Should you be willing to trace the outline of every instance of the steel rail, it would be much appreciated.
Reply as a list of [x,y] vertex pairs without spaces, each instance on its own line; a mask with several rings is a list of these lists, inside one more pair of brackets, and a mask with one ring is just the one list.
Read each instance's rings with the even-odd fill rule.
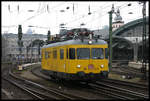
[[142,89],[148,89],[148,86],[143,84],[139,84],[131,82],[124,81],[112,79],[102,79],[99,81],[98,82],[102,81],[111,83],[125,85],[126,86],[130,86]]
[[103,87],[105,86],[101,87],[94,84],[93,84],[89,83],[91,84],[87,84],[93,88],[91,89],[93,89],[98,92],[100,93],[101,92],[116,99],[127,100],[135,100],[133,98],[125,96],[120,94],[120,91],[108,88],[109,87]]
[[[110,91],[108,91],[105,89],[101,89],[100,93],[98,90],[98,92],[94,90],[91,91],[94,93],[98,93],[102,94],[103,93],[105,95],[115,98],[125,100],[126,99],[130,99],[132,98],[128,98],[123,96],[117,95],[119,94],[110,93]],[[39,75],[39,74],[33,72],[33,69],[30,71],[35,75],[42,78],[50,80],[50,79],[44,77]],[[102,93],[102,91],[103,91],[103,92]]]
[[[20,88],[25,91],[37,98],[41,100],[48,99],[60,100],[60,98],[56,97],[44,92],[43,94],[43,92],[39,92],[39,88],[38,90],[33,89],[33,85],[32,87],[27,87],[27,84],[23,82],[20,82],[25,84],[21,84],[14,81],[16,81],[15,78],[16,80],[15,76],[12,80],[12,78],[10,79],[9,77],[9,79],[5,77],[6,78],[3,77],[4,80],[6,80],[17,87]],[[8,76],[12,77],[12,75],[9,70],[9,73],[6,74],[11,74]]]
[[1,78],[9,82],[19,88],[27,92],[33,96],[41,100],[43,100],[45,99],[39,96],[27,89],[13,81],[5,78],[3,77]]
[[[131,73],[135,75],[140,76],[142,75],[141,71],[137,69],[133,69],[132,67],[123,68],[125,67],[121,68],[120,69],[120,70]],[[148,73],[148,71],[145,72]],[[149,75],[146,76],[149,77]]]
[[[124,96],[122,95],[117,94],[113,93],[112,94],[109,90],[108,92],[109,89],[105,88],[101,88],[100,91],[102,92],[103,90],[103,94],[105,91],[106,93],[104,94],[110,96],[114,98],[121,99],[126,99],[133,100],[133,98]],[[30,71],[34,74],[35,74],[35,75],[40,77],[39,74],[33,72],[33,70]],[[116,92],[118,90],[113,90]],[[101,93],[99,92],[98,92],[96,93]],[[42,78],[44,78],[43,76]],[[46,77],[46,79],[47,79],[47,78]],[[94,90],[94,92],[95,92],[95,91]],[[109,94],[110,95],[108,95],[108,94]]]
[[58,92],[55,90],[47,88],[39,84],[25,79],[18,77],[10,72],[10,75],[17,79],[18,79],[31,85],[38,87],[51,93],[53,93],[60,96],[64,98],[73,100],[73,98],[62,94],[61,95],[60,91]]
[[[86,98],[78,96],[73,95],[68,93],[64,93],[63,91],[60,91],[56,89],[48,88],[44,86],[29,80],[28,80],[18,77],[10,72],[8,73],[15,78],[27,83],[31,85],[33,85],[41,88],[42,89],[54,94],[58,96],[60,96],[66,99],[72,100],[80,98],[78,99],[86,99]],[[71,97],[70,98],[70,96],[71,96]]]
[[110,72],[115,73],[121,75],[129,75],[135,77],[141,77],[142,75],[141,74],[137,74],[132,72],[118,71],[114,71],[114,70]]
[[[125,74],[123,75],[127,74],[138,77],[141,77],[142,75],[141,71],[138,69],[132,67],[126,66],[119,67],[117,66],[114,68],[120,68],[121,71],[117,72],[119,71],[112,70],[112,72],[122,74]],[[149,71],[145,72],[148,73],[148,72]],[[149,77],[149,75],[146,76]],[[119,72],[120,72],[121,73],[119,73]]]
[[[35,75],[46,80],[50,81],[54,81],[55,82],[54,80],[41,75],[39,75],[39,74],[34,72],[35,69],[36,69],[38,68],[34,68],[30,70],[32,71],[31,72]],[[70,94],[68,93],[62,92],[60,93],[64,93],[68,95],[69,96],[73,96],[75,98],[81,99],[88,100],[88,98],[83,96],[75,95]],[[59,90],[59,92],[60,92],[60,91]]]
[[149,96],[142,93],[140,93],[133,91],[121,88],[119,88],[115,86],[110,85],[103,82],[99,82],[94,84],[99,86],[96,87],[104,87],[104,86],[109,88],[112,89],[118,90],[120,92],[124,92],[122,93],[126,94],[140,98],[148,99],[149,97]]
[[45,98],[49,99],[60,100],[62,100],[56,97],[52,96],[51,96],[41,92],[37,92],[37,91],[32,89],[28,87],[23,87],[26,89],[34,93],[35,94],[39,95],[43,97],[43,99],[47,99]]

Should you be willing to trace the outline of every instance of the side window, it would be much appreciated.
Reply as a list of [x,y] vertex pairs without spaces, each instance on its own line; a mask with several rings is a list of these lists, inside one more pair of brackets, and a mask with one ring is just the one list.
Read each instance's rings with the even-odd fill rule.
[[66,57],[68,60],[68,47],[66,50]]
[[109,55],[108,51],[109,52],[107,47],[106,49],[105,47],[105,58],[108,59],[108,53]]
[[41,55],[42,58],[44,58],[44,54],[45,56],[44,51]]
[[60,59],[64,59],[64,49],[60,49]]
[[69,59],[75,59],[75,48],[69,48]]
[[48,53],[49,52],[45,51],[45,59],[49,58],[48,57]]
[[50,56],[51,52],[48,52],[48,58],[50,58]]
[[56,59],[57,57],[57,50],[53,50],[53,58]]

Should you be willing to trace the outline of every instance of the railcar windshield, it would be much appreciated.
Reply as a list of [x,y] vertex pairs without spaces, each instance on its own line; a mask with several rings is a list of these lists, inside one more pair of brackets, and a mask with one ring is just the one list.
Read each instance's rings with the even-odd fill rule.
[[91,52],[92,59],[104,59],[103,49],[101,48],[93,48],[92,47]]
[[77,59],[90,59],[90,48],[77,48]]

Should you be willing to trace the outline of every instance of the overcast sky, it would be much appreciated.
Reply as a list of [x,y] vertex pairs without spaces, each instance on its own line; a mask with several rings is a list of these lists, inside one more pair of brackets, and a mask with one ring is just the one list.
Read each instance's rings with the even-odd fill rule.
[[[22,25],[23,33],[25,34],[29,28],[30,25],[35,26],[37,27],[34,27],[30,28],[33,32],[34,33],[43,34],[47,34],[47,31],[50,29],[52,35],[57,34],[59,33],[60,27],[59,25],[62,23],[66,24],[65,26],[69,28],[67,29],[74,28],[79,28],[81,23],[85,23],[85,26],[81,26],[88,28],[92,30],[95,29],[102,29],[103,26],[108,25],[109,25],[109,16],[108,12],[111,10],[112,4],[114,4],[115,10],[116,12],[117,8],[120,8],[120,12],[123,20],[126,24],[127,23],[136,19],[142,18],[142,4],[141,4],[137,1],[132,2],[128,1],[122,2],[123,1],[118,2],[114,2],[110,1],[102,2],[98,1],[93,2],[93,1],[88,2],[82,1],[84,2],[78,1],[80,2],[70,2],[72,1],[66,2],[65,1],[59,2],[54,1],[52,2],[38,2],[40,1],[34,2],[36,1],[26,2],[21,1],[15,2],[4,2],[4,0],[1,4],[2,10],[1,14],[2,16],[2,33],[6,32],[11,33],[17,33],[18,31],[18,25],[20,24]],[[146,4],[147,8],[146,15],[149,16],[149,3],[147,0]],[[89,6],[90,4],[90,9],[91,15],[88,15],[89,10]],[[130,2],[132,6],[127,6]],[[129,12],[131,12],[134,14],[129,14]],[[115,16],[115,14],[113,14],[113,19]]]

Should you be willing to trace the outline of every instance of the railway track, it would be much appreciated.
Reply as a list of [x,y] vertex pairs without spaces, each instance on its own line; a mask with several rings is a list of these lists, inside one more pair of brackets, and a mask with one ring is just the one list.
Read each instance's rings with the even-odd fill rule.
[[12,73],[10,69],[12,67],[7,67],[9,68],[4,68],[3,70],[3,74],[2,79],[5,80],[11,84],[22,90],[24,93],[24,91],[27,92],[28,97],[29,96],[33,96],[30,98],[43,100],[47,99],[54,100],[72,100],[79,99],[83,100],[84,99],[88,99],[80,96],[77,96],[72,94],[66,93],[62,91],[60,91],[60,89],[49,88],[34,82],[33,81],[27,80]]
[[[140,69],[135,69],[131,67],[124,67],[119,69],[121,69],[121,70],[131,74],[134,74],[136,76],[141,77],[143,74]],[[148,71],[146,72],[147,76],[148,78],[149,76]]]
[[[140,77],[140,79],[143,75],[143,73],[141,73],[141,71],[137,69],[135,69],[131,67],[125,66],[127,67],[121,66],[123,67],[114,67],[111,72],[114,73],[116,73],[122,75],[130,75],[132,77]],[[147,74],[147,78],[149,78],[149,76],[148,72],[146,72]]]
[[[146,85],[143,85],[134,83],[119,81],[120,80],[107,79],[104,79],[100,80],[104,82],[101,82],[91,83],[87,84],[90,86],[88,87],[86,85],[84,85],[81,87],[85,87],[86,90],[88,88],[89,89],[89,93],[90,92],[92,92],[98,94],[103,94],[108,96],[114,99],[134,100],[135,99],[148,99],[149,97],[148,95],[135,91],[129,90],[131,89],[120,88],[118,88],[122,85],[126,86],[126,88],[130,87],[134,87],[135,89],[139,88],[138,89],[146,90],[148,88],[144,86]],[[32,71],[35,75],[41,77],[39,74],[35,73]],[[109,85],[109,83],[114,83],[114,85]],[[79,85],[77,83],[77,87],[78,86],[82,86],[79,83]],[[44,77],[42,77],[42,78],[46,78]],[[90,89],[89,88],[93,88],[91,89]],[[106,83],[107,81],[107,85]]]
[[[107,99],[108,97],[108,95],[107,97],[105,93],[105,96],[103,93],[92,91],[94,90],[90,89],[89,90],[90,86],[86,84],[86,85],[76,82],[69,82],[65,81],[64,80],[63,85],[67,87],[72,87],[70,88],[74,87],[73,88],[80,89],[81,86],[81,88],[85,88],[85,91],[94,93],[95,94],[99,94],[104,95]],[[33,68],[31,71],[33,74],[41,78],[46,79],[46,80],[55,82],[59,83],[61,82],[57,82],[57,81],[50,78],[46,76],[45,75],[41,75],[41,73],[43,74],[43,72],[39,70],[41,72],[42,73],[36,72],[38,71],[38,68]],[[113,100],[113,97],[109,97],[109,99],[111,99],[112,98]],[[85,98],[88,99],[88,97]],[[79,87],[79,88],[78,88],[78,87]]]
[[117,99],[128,100],[144,99],[148,99],[148,96],[139,94],[139,93],[124,89],[116,87],[117,86],[104,85],[102,82],[101,84],[99,83],[95,84],[91,83],[87,85],[90,85],[95,91],[99,92],[97,91],[101,92],[99,91],[103,92],[109,96],[110,96]]
[[[19,88],[23,90],[23,91],[27,91],[26,92],[34,97],[33,99],[37,99],[44,100],[46,98],[50,98],[42,93],[40,93],[37,91],[24,86],[23,86],[20,84],[13,81],[11,80],[13,79],[3,78],[5,80]],[[52,98],[51,97],[51,99],[52,99]]]
[[[23,96],[21,97],[25,97],[26,100],[26,97],[30,99],[34,98],[33,97],[33,95],[31,98],[31,93],[29,97],[29,92],[27,93],[26,94],[25,90],[22,90],[25,88],[21,87],[23,85],[19,85],[16,81],[16,80],[12,78],[9,74],[9,69],[11,68],[12,69],[13,68],[12,65],[8,65],[10,66],[3,67],[2,70],[3,71],[2,74],[2,80],[4,80],[4,81],[9,83],[9,85],[12,85],[8,87],[10,87],[10,90],[6,93],[8,93],[7,96],[8,99],[16,99],[15,96],[16,96],[18,100],[19,98],[19,97]],[[13,94],[15,94],[12,98],[11,92],[13,92]],[[19,90],[19,93],[25,93],[23,94],[17,94],[18,92],[17,91]],[[16,86],[15,87],[15,91],[14,89],[13,91],[14,87],[12,89],[12,86]],[[5,84],[6,83],[3,83],[3,87]],[[17,95],[21,95],[22,96],[17,96]],[[20,98],[23,99],[25,98]],[[27,96],[24,96],[25,95]]]
[[112,79],[107,78],[109,79],[103,79],[98,82],[106,82],[115,84],[120,85],[128,86],[136,88],[145,90],[148,89],[148,85],[144,84],[140,84],[131,82],[124,81]]
[[94,87],[101,89],[106,88],[107,88],[108,91],[115,91],[113,92],[119,95],[119,96],[122,95],[123,97],[123,98],[131,100],[134,99],[148,99],[149,97],[149,95],[148,94],[144,94],[142,91],[142,93],[134,90],[133,89],[129,89],[129,87],[123,88],[121,86],[117,85],[113,85],[108,83],[102,82],[96,82],[98,83],[94,83]]
[[34,94],[36,98],[36,95],[38,99],[51,99],[60,100],[64,99],[69,100],[82,99],[80,100],[84,99],[88,99],[80,96],[78,96],[64,92],[57,89],[51,88],[46,87],[42,85],[29,80],[28,80],[18,77],[10,72],[10,75],[15,78],[21,81],[25,87],[22,87],[28,90],[28,92],[34,93],[32,95]]

